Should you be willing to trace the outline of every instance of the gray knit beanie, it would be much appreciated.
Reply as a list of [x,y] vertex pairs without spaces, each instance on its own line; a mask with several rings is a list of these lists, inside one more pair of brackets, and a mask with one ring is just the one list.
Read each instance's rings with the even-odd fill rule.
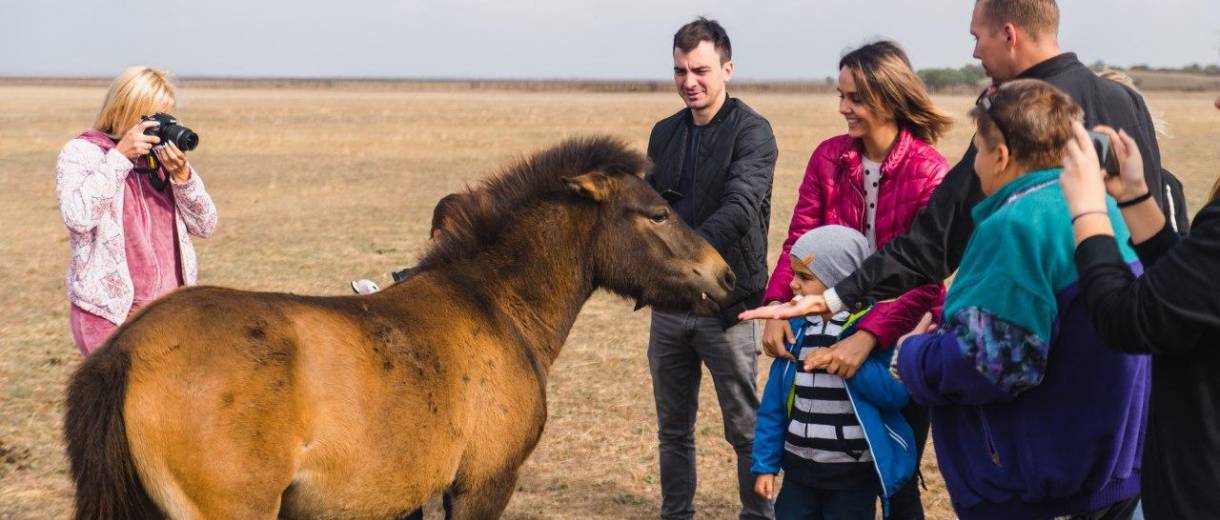
[[866,237],[856,230],[841,225],[827,225],[809,230],[797,240],[790,250],[790,254],[803,262],[808,258],[813,257],[808,264],[809,269],[827,287],[833,287],[845,278],[853,273],[872,252]]

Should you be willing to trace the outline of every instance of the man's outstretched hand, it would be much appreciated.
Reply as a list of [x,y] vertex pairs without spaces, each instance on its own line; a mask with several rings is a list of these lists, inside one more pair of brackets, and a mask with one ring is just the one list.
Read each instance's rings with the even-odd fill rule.
[[739,315],[739,319],[744,320],[769,319],[788,319],[826,313],[829,309],[823,295],[806,295],[794,297],[791,301],[778,305],[765,306],[745,311]]

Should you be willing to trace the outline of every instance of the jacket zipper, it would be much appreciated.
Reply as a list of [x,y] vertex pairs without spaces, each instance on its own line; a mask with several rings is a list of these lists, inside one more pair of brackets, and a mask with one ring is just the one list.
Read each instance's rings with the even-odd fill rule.
[[1000,466],[1001,462],[1000,456],[994,442],[990,426],[985,413],[981,407],[976,408],[983,432],[986,446],[989,453],[989,458],[993,465]]
[[[864,225],[867,219],[867,194],[862,187],[853,182],[851,178],[851,172],[848,170],[846,184],[850,185],[855,192],[861,198],[859,220],[856,230],[865,235]],[[863,164],[861,161],[860,166],[860,175],[862,184],[865,177],[863,169]]]
[[878,476],[882,491],[882,496],[887,503],[888,501],[889,493],[886,487],[885,478],[880,469],[878,460],[873,450],[872,443],[869,439],[868,431],[864,423],[861,419],[856,408],[855,400],[853,394],[848,385],[846,380],[844,380],[844,388],[848,396],[852,406],[853,413],[856,418],[857,423],[859,423],[867,444],[874,468]]
[[1167,203],[1169,217],[1167,219],[1175,233],[1179,232],[1176,217],[1176,210],[1173,195],[1173,188],[1167,184],[1165,187],[1165,196]]
[[[151,212],[149,208],[145,197],[142,178],[137,178],[138,197],[143,214],[143,218],[146,230],[151,231],[152,227],[151,216]],[[162,277],[160,259],[155,250],[152,259],[156,275],[156,285],[153,289],[154,300],[162,289],[161,285]],[[130,265],[128,268],[130,274]]]
[[[687,130],[687,140],[694,142],[687,143],[691,153],[690,158],[692,163],[690,168],[691,176],[691,194],[690,209],[692,220],[696,219],[698,212],[696,206],[696,199],[694,195],[695,189],[697,185],[697,171],[699,147],[701,143],[692,139],[691,130]],[[699,135],[700,142],[703,135]]]

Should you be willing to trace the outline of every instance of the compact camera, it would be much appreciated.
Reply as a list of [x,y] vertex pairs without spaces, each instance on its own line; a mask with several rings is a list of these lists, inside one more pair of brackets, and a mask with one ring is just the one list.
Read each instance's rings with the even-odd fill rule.
[[1088,133],[1098,158],[1100,165],[1105,172],[1107,176],[1115,176],[1119,174],[1119,166],[1116,154],[1108,135],[1103,133],[1093,131],[1089,131]]

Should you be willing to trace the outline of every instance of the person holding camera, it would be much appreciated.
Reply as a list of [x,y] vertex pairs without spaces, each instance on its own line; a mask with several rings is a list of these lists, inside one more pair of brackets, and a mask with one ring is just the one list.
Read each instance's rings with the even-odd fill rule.
[[[1078,123],[1066,152],[1065,171],[1060,180],[1072,216],[1076,247],[1074,262],[1080,274],[1081,293],[1097,332],[1111,349],[1130,354],[1152,354],[1151,395],[1147,435],[1142,458],[1142,508],[1147,519],[1220,518],[1220,378],[1215,377],[1220,365],[1220,252],[1220,177],[1212,188],[1208,204],[1195,216],[1189,236],[1181,239],[1151,196],[1143,171],[1144,163],[1138,147],[1129,134],[1098,126],[1112,145],[1116,167],[1101,168],[1088,132]],[[1121,252],[1126,243],[1113,230],[1124,221],[1130,229],[1131,242],[1143,268],[1142,277],[1130,270]],[[1107,193],[1120,202],[1122,222],[1104,208]]]
[[[1073,127],[1083,120],[1083,110],[1063,91],[1041,80],[1016,80],[1000,86],[993,96],[982,98],[970,114],[976,122],[974,169],[985,197],[971,212],[977,228],[965,250],[958,272],[946,298],[942,328],[930,333],[930,316],[898,343],[890,370],[904,383],[914,399],[930,407],[937,457],[956,512],[962,520],[1047,519],[1128,520],[1138,504],[1141,471],[1139,459],[1147,412],[1150,361],[1146,357],[1125,355],[1108,348],[1097,334],[1080,297],[1072,225],[1065,217],[1069,208],[1059,182],[1064,147],[1073,140]],[[1124,269],[1137,258],[1126,242],[1128,229],[1116,221],[1112,258]],[[1085,213],[1077,213],[1073,220],[1119,214],[1116,202],[1103,197]]]
[[217,210],[199,175],[192,168],[185,153],[197,146],[198,136],[168,114],[175,106],[175,90],[164,71],[142,66],[127,67],[112,83],[93,127],[66,143],[57,159],[56,189],[59,207],[70,237],[71,255],[67,276],[71,331],[76,345],[85,356],[99,348],[114,330],[139,308],[180,286],[196,283],[197,263],[190,235],[206,238],[216,230]]

